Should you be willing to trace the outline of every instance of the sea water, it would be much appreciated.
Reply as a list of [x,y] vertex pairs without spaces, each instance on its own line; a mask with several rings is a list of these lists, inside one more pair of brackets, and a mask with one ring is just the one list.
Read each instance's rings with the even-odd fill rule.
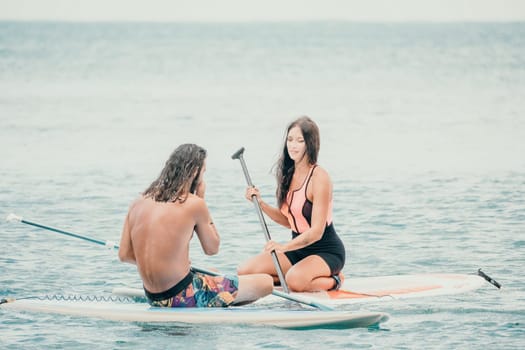
[[[43,224],[99,239],[118,241],[129,203],[155,179],[171,151],[181,143],[195,142],[209,150],[206,199],[222,240],[220,254],[205,257],[196,239],[191,245],[192,264],[233,273],[237,264],[262,250],[265,240],[253,205],[244,199],[245,181],[239,162],[229,157],[242,146],[250,175],[267,202],[274,203],[275,181],[271,170],[281,151],[285,126],[298,115],[310,115],[322,130],[319,164],[329,171],[333,183],[334,223],[347,248],[346,278],[413,273],[474,273],[480,268],[504,285],[500,291],[489,284],[468,294],[346,306],[345,310],[390,312],[391,320],[373,329],[293,331],[261,327],[159,325],[102,321],[95,319],[0,311],[0,347],[5,349],[34,348],[102,349],[187,348],[223,349],[238,348],[318,349],[322,348],[471,349],[476,348],[519,349],[525,345],[525,284],[523,276],[525,254],[525,23],[333,23],[329,22],[265,23],[66,23],[1,22],[0,31],[0,215],[13,213]],[[120,263],[114,251],[56,233],[2,220],[0,224],[0,297],[19,297],[60,294],[109,295],[113,287],[141,285],[134,266]],[[289,232],[268,220],[270,233],[276,241],[289,240]]]

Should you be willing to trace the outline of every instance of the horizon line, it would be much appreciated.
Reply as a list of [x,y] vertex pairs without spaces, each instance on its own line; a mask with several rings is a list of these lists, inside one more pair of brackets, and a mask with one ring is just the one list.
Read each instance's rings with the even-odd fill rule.
[[443,24],[458,23],[487,24],[496,23],[498,24],[525,23],[525,19],[358,19],[265,19],[244,20],[228,19],[224,20],[210,19],[170,19],[162,20],[140,19],[48,19],[36,18],[32,19],[22,18],[24,19],[0,18],[0,22],[18,22],[25,23],[30,22],[53,23],[87,23],[145,23],[152,24],[156,23],[161,24],[188,23],[208,23],[224,24],[277,23],[345,23],[368,24],[380,23],[397,24]]

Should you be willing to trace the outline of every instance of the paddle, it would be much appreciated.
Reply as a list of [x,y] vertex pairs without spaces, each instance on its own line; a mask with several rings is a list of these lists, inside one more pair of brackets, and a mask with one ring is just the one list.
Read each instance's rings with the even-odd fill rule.
[[105,246],[110,249],[114,248],[118,250],[119,246],[115,242],[109,241],[103,241],[95,239],[59,229],[44,225],[34,222],[26,220],[21,217],[11,213],[6,218],[6,222],[12,222],[14,221],[19,222],[36,227],[44,229],[65,235],[72,237],[77,238],[94,243]]
[[[273,261],[275,267],[282,287],[285,293],[289,293],[289,289],[286,283],[284,275],[275,250],[271,250],[271,254]],[[265,236],[267,242],[271,240],[268,228],[263,215],[262,210],[258,201],[256,195],[252,195],[252,201],[255,207],[261,224],[264,232]],[[248,186],[254,187],[252,182],[245,162],[243,156],[244,150],[244,146],[232,155],[232,159],[239,159],[247,182]]]
[[[9,222],[20,222],[32,226],[58,233],[83,240],[100,245],[104,246],[110,249],[114,249],[118,250],[119,246],[115,242],[98,240],[93,238],[62,230],[27,220],[26,220],[21,217],[14,214],[9,214],[5,220]],[[300,303],[326,311],[333,311],[333,309],[329,307],[310,300],[295,296],[292,296],[285,293],[274,290],[272,294],[279,297]],[[195,271],[214,276],[221,276],[221,274],[217,272],[194,266],[191,267]]]

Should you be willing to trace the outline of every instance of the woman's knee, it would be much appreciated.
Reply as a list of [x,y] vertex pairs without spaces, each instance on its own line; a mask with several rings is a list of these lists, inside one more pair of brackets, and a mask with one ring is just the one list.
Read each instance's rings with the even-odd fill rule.
[[291,270],[286,274],[285,279],[286,283],[289,288],[293,291],[297,292],[301,292],[305,291],[306,288],[309,282],[309,281],[299,274],[293,272],[295,271]]
[[250,273],[250,271],[246,265],[247,264],[242,264],[237,266],[237,274],[240,275],[245,275]]
[[258,275],[259,285],[263,295],[267,295],[272,293],[274,284],[274,281],[272,276],[268,274],[262,274]]

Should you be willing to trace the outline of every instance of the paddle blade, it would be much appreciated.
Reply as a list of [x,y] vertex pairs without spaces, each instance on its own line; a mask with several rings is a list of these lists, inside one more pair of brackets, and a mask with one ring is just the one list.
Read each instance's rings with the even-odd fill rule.
[[22,217],[16,215],[12,213],[6,217],[6,221],[9,222],[20,222],[22,221]]

